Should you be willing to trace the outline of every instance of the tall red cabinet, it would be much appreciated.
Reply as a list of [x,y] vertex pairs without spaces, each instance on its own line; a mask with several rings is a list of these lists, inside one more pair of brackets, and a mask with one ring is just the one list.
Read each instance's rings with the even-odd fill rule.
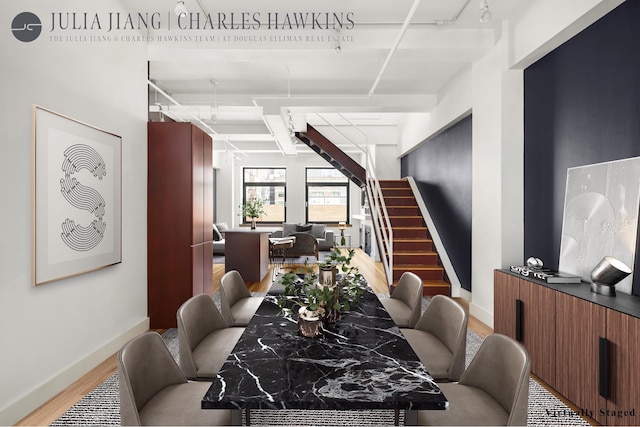
[[147,205],[148,273],[148,311],[151,329],[176,328],[176,312],[180,305],[193,295],[213,292],[212,274],[213,238],[213,190],[212,141],[209,135],[189,123],[167,122],[148,122],[148,201]]

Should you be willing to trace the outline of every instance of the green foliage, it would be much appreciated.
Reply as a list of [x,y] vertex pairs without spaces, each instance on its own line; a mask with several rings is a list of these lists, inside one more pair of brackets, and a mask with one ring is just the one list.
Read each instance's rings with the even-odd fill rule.
[[[305,307],[311,311],[318,312],[321,316],[330,309],[342,312],[349,311],[358,304],[364,292],[364,288],[360,284],[362,277],[357,267],[349,266],[356,251],[352,249],[344,253],[340,248],[335,248],[325,258],[325,262],[319,264],[319,268],[337,268],[341,273],[337,278],[337,283],[332,287],[318,284],[318,274],[314,273],[312,268],[305,263],[305,267],[297,272],[288,272],[281,277],[280,282],[284,287],[284,294],[277,300],[283,314],[288,315],[294,314],[294,307]],[[302,275],[302,280],[298,274]]]
[[344,273],[346,273],[353,269],[357,269],[357,267],[351,267],[350,264],[355,254],[355,249],[341,249],[335,245],[330,252],[325,257],[324,261],[318,265],[322,268],[331,267],[336,267]]
[[254,218],[254,219],[266,214],[263,208],[263,200],[258,198],[252,198],[245,204],[238,207],[242,210],[240,215],[245,217]]

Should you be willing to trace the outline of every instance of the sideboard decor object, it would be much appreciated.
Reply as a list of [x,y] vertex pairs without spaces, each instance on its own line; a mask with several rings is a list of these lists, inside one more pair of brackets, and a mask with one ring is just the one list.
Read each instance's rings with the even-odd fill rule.
[[618,283],[632,272],[631,268],[629,267],[621,261],[613,257],[605,256],[594,268],[591,272],[590,277],[592,281],[591,284],[591,291],[597,294],[612,296],[616,296],[615,285]]

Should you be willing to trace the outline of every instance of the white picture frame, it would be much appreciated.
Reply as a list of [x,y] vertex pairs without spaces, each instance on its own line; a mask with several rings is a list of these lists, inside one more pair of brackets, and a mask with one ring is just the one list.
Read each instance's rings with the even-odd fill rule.
[[32,147],[33,261],[33,282],[34,286],[93,271],[122,262],[121,196],[122,190],[122,140],[119,136],[34,104],[32,111],[33,123]]

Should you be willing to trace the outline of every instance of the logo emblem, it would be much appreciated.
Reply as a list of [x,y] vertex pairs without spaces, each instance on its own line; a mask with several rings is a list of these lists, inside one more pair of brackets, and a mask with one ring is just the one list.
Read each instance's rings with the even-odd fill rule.
[[11,29],[14,36],[19,40],[23,42],[31,42],[38,38],[42,29],[42,24],[38,16],[30,12],[22,12],[15,17],[12,22]]

